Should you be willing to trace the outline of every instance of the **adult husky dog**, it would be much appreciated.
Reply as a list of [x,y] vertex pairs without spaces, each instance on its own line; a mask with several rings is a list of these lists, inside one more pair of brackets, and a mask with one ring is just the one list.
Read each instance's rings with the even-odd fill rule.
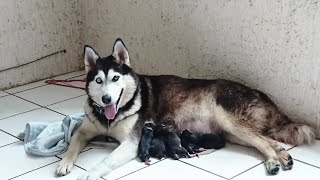
[[315,137],[315,132],[309,125],[292,121],[280,111],[277,107],[264,93],[235,82],[220,79],[215,80],[186,79],[169,75],[159,76],[146,76],[135,73],[130,65],[129,53],[121,39],[117,39],[114,44],[113,51],[110,56],[102,58],[89,46],[84,47],[84,60],[87,77],[86,89],[88,96],[85,106],[86,117],[81,125],[75,132],[72,138],[71,143],[66,155],[61,161],[57,169],[57,175],[65,175],[70,172],[79,153],[86,145],[89,140],[98,135],[108,135],[118,140],[120,144],[112,153],[78,179],[96,179],[107,174],[136,157],[142,127],[146,121],[152,121],[156,123],[173,124],[178,132],[188,129],[194,132],[209,133],[223,133],[229,142],[255,147],[265,156],[265,168],[271,174],[276,174],[279,170],[281,164],[284,170],[292,168],[293,160],[286,150],[277,144],[274,140],[292,144],[310,143]]

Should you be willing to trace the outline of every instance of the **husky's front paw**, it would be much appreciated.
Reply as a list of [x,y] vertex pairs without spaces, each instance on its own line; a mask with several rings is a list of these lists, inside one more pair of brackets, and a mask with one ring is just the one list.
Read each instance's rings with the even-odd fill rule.
[[280,168],[280,162],[277,160],[272,159],[268,159],[265,163],[266,168],[269,174],[274,175],[278,173]]
[[79,180],[96,180],[100,178],[100,176],[99,175],[95,175],[94,173],[85,172],[85,173],[81,175],[76,179]]
[[280,151],[279,155],[279,159],[281,163],[283,170],[288,170],[292,169],[293,164],[293,160],[291,156],[287,151],[283,149],[283,150]]
[[59,176],[63,176],[69,174],[74,165],[72,161],[68,160],[65,158],[60,161],[56,170],[56,174]]

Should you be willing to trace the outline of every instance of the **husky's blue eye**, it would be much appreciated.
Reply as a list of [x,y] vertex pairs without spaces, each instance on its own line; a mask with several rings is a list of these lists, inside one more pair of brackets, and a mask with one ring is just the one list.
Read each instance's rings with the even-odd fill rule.
[[100,84],[102,83],[102,79],[101,78],[97,78],[96,81],[99,85]]
[[115,76],[112,78],[112,82],[114,82],[118,81],[119,77],[120,76]]

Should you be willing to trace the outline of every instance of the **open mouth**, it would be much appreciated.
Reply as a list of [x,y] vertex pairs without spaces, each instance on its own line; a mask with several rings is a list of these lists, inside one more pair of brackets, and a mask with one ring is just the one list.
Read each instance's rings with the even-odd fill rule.
[[117,101],[115,101],[117,102],[104,107],[104,111],[105,117],[109,120],[113,120],[115,117],[118,111],[118,105],[120,100],[123,93],[123,89],[121,89],[121,92]]

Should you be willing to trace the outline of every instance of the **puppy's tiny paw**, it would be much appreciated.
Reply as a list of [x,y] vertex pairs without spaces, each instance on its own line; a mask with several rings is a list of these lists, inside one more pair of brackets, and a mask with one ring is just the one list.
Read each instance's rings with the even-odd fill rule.
[[70,161],[64,158],[65,159],[63,159],[60,161],[56,170],[56,174],[59,176],[63,176],[69,174],[74,165],[72,161]]

